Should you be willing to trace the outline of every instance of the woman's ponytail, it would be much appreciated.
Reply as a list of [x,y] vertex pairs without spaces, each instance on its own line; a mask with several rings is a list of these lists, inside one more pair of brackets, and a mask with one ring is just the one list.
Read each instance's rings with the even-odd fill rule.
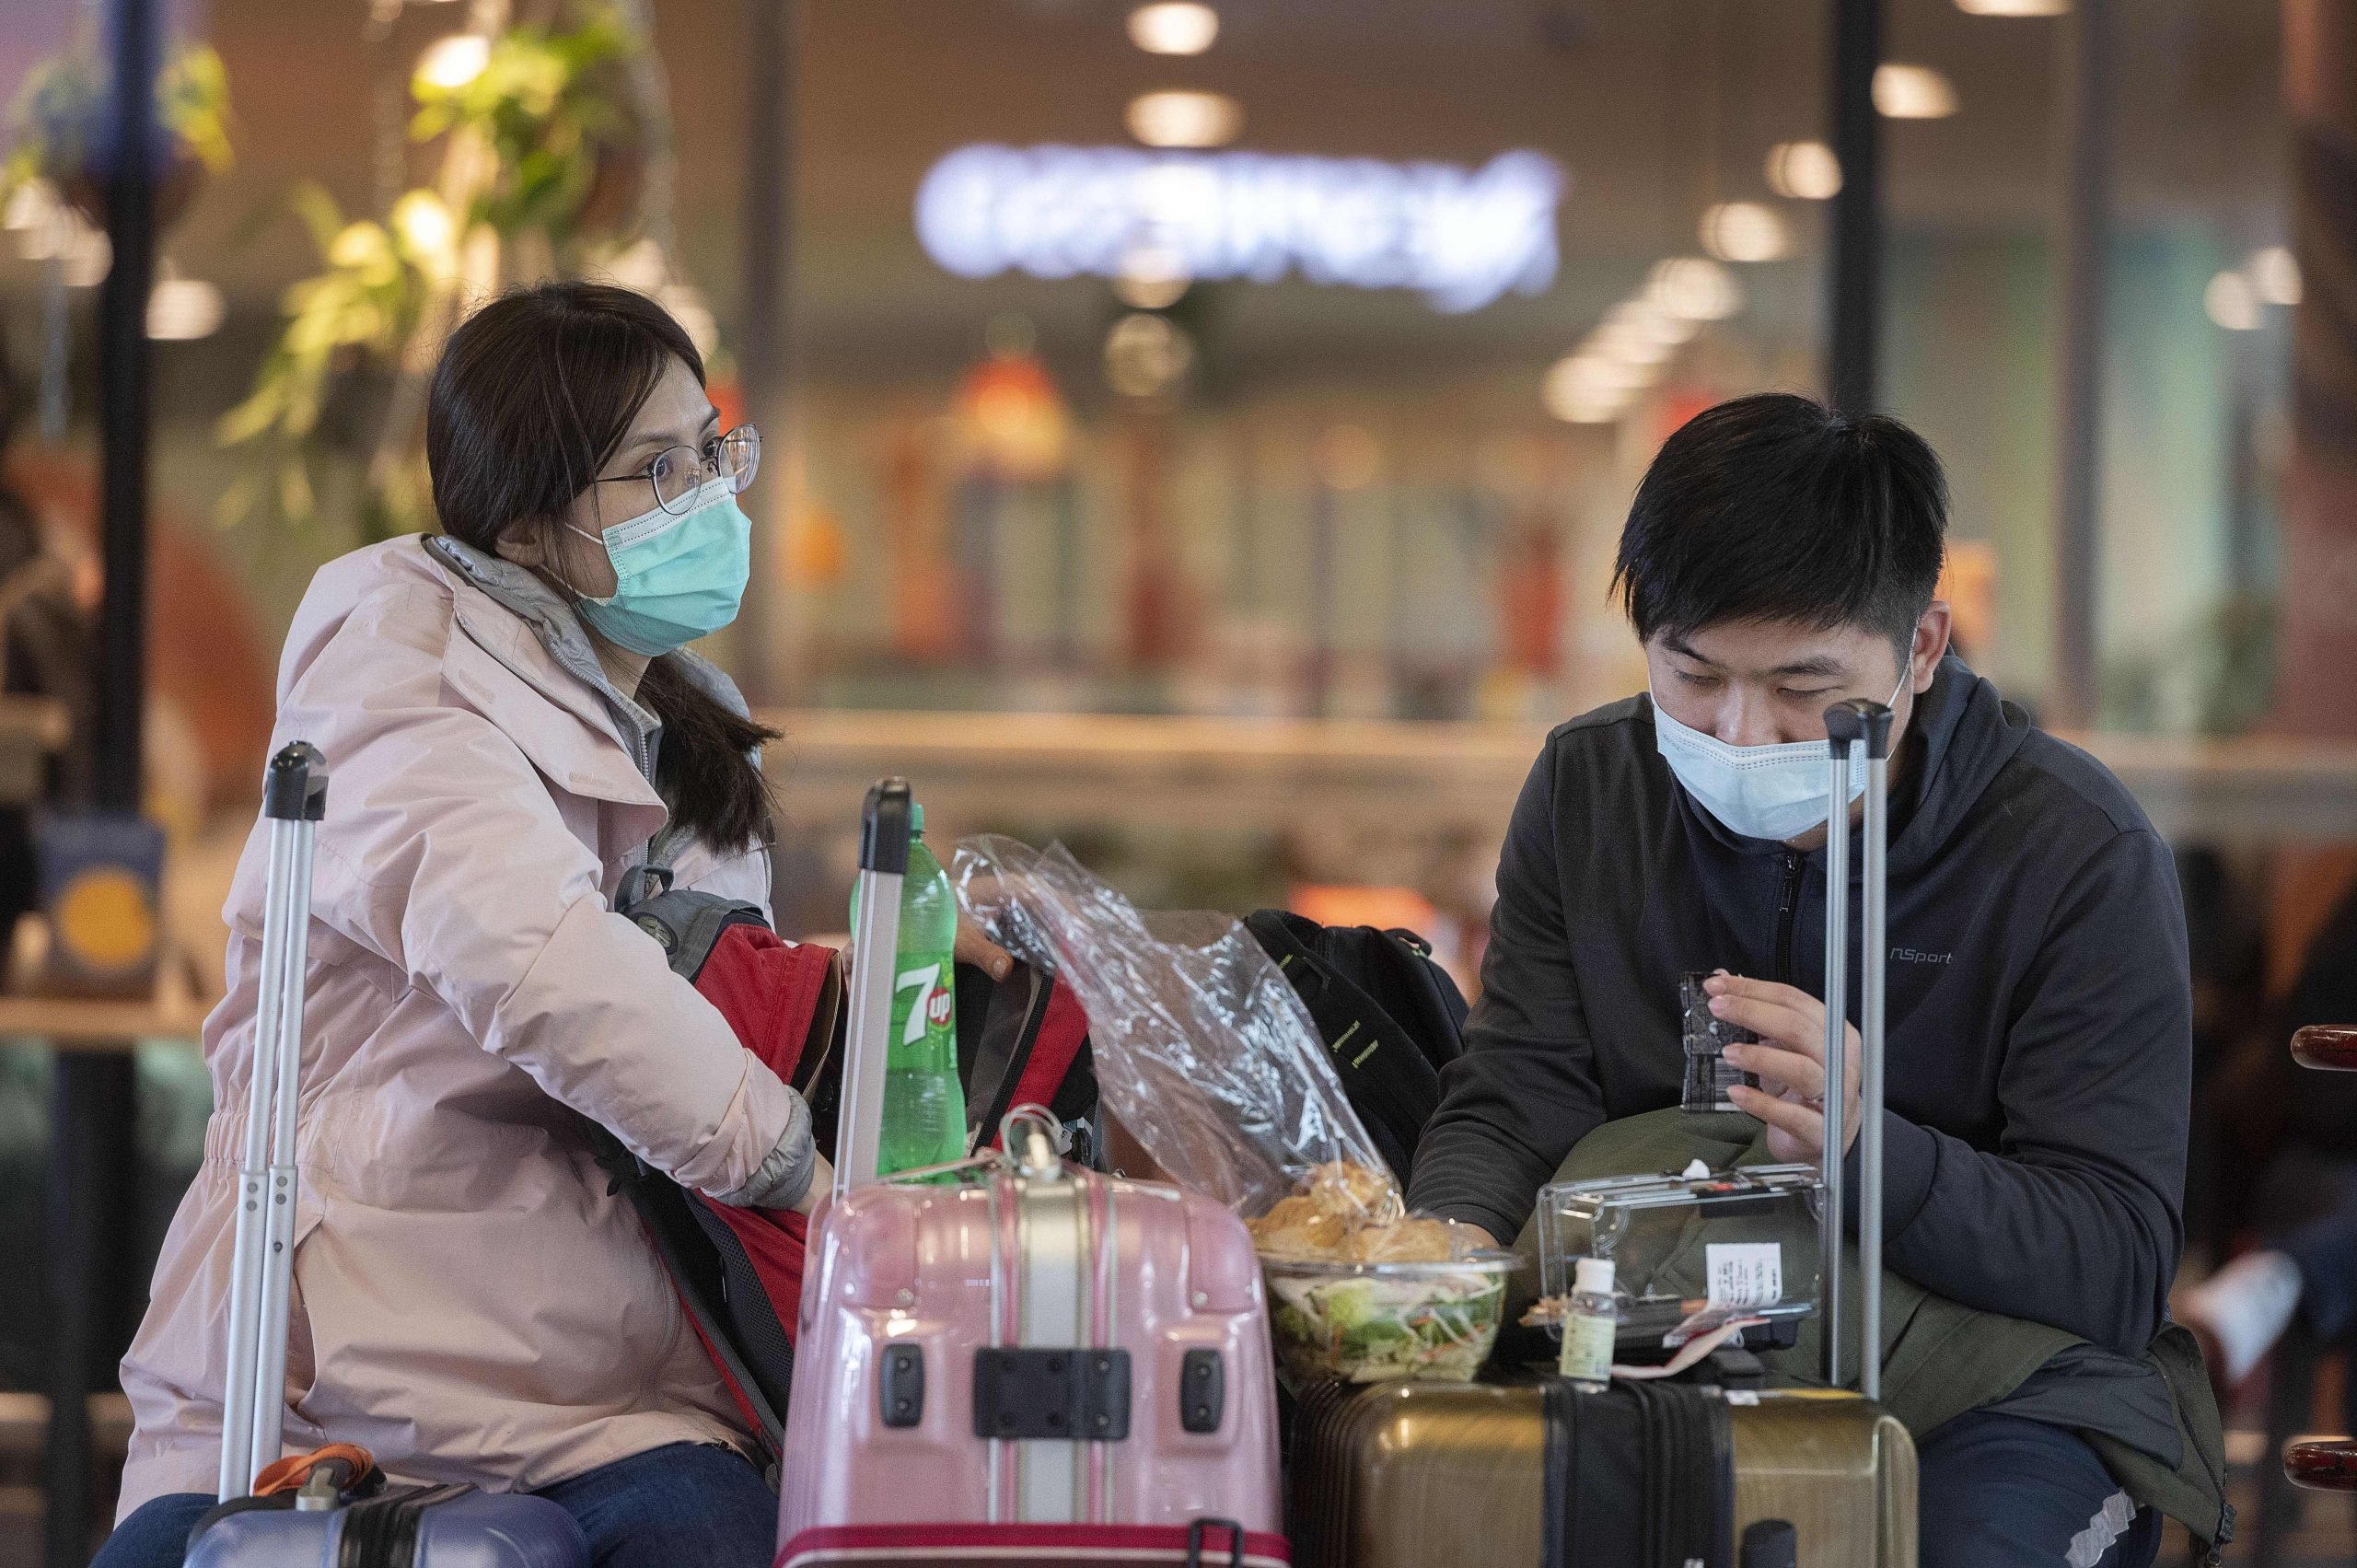
[[730,709],[689,674],[679,655],[666,655],[650,662],[636,691],[636,701],[662,722],[656,784],[671,809],[673,822],[716,849],[768,841],[773,800],[766,779],[751,759],[759,748],[780,738],[780,733]]

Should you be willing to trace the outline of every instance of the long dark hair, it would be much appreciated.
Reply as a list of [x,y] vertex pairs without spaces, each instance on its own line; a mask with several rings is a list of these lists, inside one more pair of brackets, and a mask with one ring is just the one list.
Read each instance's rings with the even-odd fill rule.
[[[702,381],[703,363],[685,331],[654,301],[624,289],[580,282],[552,282],[512,291],[482,308],[452,332],[433,377],[428,405],[426,443],[433,498],[441,526],[452,537],[489,554],[518,529],[550,528],[612,455],[672,359],[680,360]],[[656,782],[678,824],[714,846],[733,848],[766,836],[772,801],[751,753],[779,734],[730,710],[691,677],[678,655],[652,660],[634,695],[664,726]]]

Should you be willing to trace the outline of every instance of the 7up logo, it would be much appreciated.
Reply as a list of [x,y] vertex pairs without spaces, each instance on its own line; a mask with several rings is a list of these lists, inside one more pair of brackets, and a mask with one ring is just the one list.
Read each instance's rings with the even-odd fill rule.
[[929,1028],[948,1028],[952,1022],[954,1001],[950,988],[941,981],[945,966],[937,962],[900,972],[896,979],[896,1011],[902,993],[909,994],[900,1043],[912,1046],[923,1039]]

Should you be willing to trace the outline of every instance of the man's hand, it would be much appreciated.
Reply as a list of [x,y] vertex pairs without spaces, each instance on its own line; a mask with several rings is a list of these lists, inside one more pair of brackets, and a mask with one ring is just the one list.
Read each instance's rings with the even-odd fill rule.
[[[984,970],[995,981],[1004,981],[1013,967],[1014,959],[1007,951],[992,941],[980,926],[961,912],[958,917],[953,957],[955,962],[971,965]],[[847,971],[853,959],[852,947],[847,943],[842,957]]]
[[954,953],[955,961],[981,968],[995,981],[1004,981],[1010,971],[1014,961],[1010,954],[989,938],[981,928],[961,912],[958,919]]
[[[1823,1097],[1826,1086],[1824,1037],[1826,1018],[1824,1004],[1794,987],[1719,973],[1705,981],[1713,1016],[1759,1036],[1759,1044],[1726,1046],[1725,1061],[1761,1078],[1762,1088],[1732,1087],[1729,1095],[1737,1107],[1767,1125],[1769,1150],[1782,1162],[1820,1162],[1824,1146]],[[1862,1047],[1856,1027],[1845,1025],[1845,1156],[1860,1131],[1859,1078]]]

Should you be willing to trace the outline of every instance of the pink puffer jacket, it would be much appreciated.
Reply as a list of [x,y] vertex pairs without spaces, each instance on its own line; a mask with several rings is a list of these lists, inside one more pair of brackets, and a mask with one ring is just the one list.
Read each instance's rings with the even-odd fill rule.
[[[665,1443],[749,1441],[632,1211],[589,1159],[575,1113],[601,1121],[644,1158],[703,1192],[741,1199],[795,1118],[793,1092],[741,1046],[726,1022],[609,900],[667,814],[638,766],[631,731],[505,600],[410,537],[357,552],[321,570],[297,614],[282,659],[274,745],[303,738],[324,751],[332,781],[317,849],[298,1149],[301,1170],[286,1440],[297,1451],[331,1440],[365,1444],[395,1479],[533,1489]],[[165,1241],[146,1319],[121,1370],[136,1418],[120,1511],[161,1493],[215,1488],[236,1179],[250,1070],[267,841],[256,829],[228,898],[228,994],[203,1028],[215,1099],[203,1165]],[[767,905],[767,854],[691,846],[673,858],[679,881]]]

